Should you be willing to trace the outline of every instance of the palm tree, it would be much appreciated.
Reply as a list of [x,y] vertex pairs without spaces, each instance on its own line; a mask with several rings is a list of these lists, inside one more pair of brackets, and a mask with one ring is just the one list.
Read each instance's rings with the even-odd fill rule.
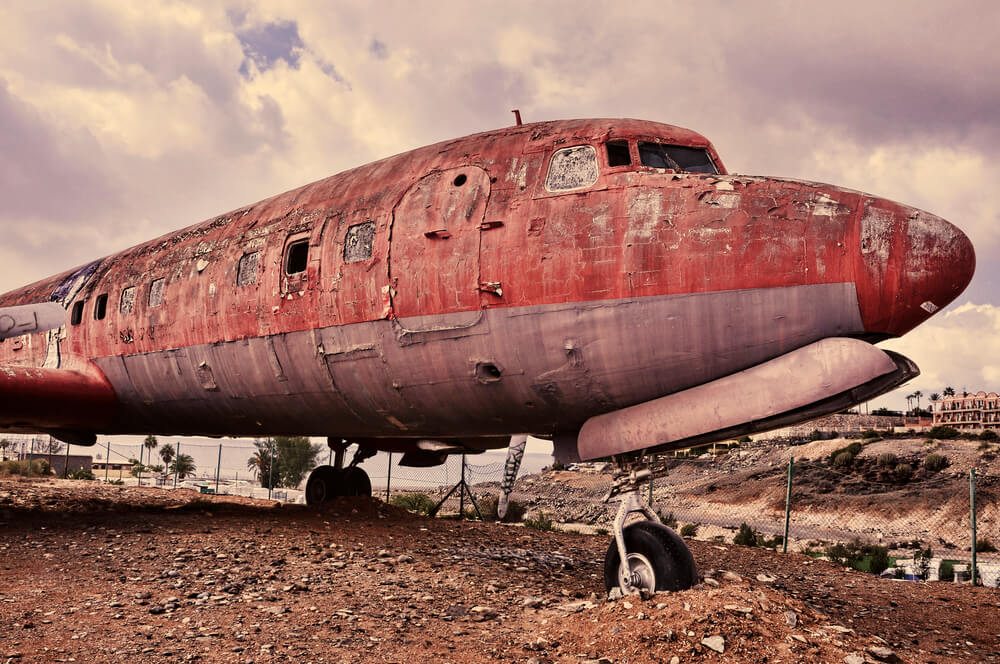
[[257,449],[247,462],[247,468],[253,472],[262,486],[266,486],[271,477],[272,449],[270,439],[265,441],[255,440],[254,443]]
[[0,440],[0,451],[2,454],[3,460],[6,460],[6,451],[12,444],[10,440],[5,438]]
[[941,397],[939,393],[935,392],[930,394],[929,398],[933,404],[931,408],[932,412],[936,409],[936,405],[938,401],[939,401]]
[[945,397],[954,397],[955,395],[955,391],[952,387],[948,386],[946,386],[943,391],[944,398]]
[[[143,447],[148,451],[147,457],[147,461],[151,464],[152,453],[154,449],[158,446],[158,442],[156,437],[152,435],[148,435],[145,439],[143,443]],[[141,461],[141,454],[140,456],[140,463]]]
[[919,411],[920,409],[920,399],[923,395],[922,391],[918,390],[913,393],[913,396],[916,398],[917,406],[916,410]]
[[184,479],[186,476],[194,473],[196,469],[193,459],[190,455],[181,453],[175,458],[172,469],[179,479]]
[[159,455],[163,461],[165,467],[169,468],[173,459],[176,455],[176,451],[174,447],[171,443],[166,443],[160,448]]

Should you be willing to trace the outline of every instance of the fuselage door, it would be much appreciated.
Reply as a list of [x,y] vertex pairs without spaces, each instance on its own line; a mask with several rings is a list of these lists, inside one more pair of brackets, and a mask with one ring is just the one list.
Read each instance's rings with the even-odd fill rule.
[[465,327],[476,324],[480,317],[480,235],[491,187],[488,174],[481,168],[469,166],[430,173],[408,189],[394,210],[389,265],[393,313],[404,329],[417,331]]

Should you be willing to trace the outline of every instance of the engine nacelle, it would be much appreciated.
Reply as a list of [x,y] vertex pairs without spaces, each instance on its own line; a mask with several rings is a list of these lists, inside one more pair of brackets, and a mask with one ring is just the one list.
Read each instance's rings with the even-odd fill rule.
[[560,436],[554,438],[556,460],[564,463],[636,452],[645,453],[677,449],[792,425],[843,410],[896,388],[919,374],[917,366],[904,356],[877,348],[866,342],[850,338],[827,338],[735,374],[673,394],[587,419],[576,438]]

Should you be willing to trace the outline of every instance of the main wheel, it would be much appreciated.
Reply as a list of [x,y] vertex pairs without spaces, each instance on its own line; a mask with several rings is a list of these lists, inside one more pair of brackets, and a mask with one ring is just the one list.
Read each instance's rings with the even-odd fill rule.
[[372,497],[372,492],[371,481],[366,472],[357,466],[352,466],[343,471],[341,479],[340,495],[349,496],[359,496]]
[[307,505],[314,507],[320,506],[337,496],[339,486],[342,480],[341,475],[333,466],[324,465],[313,469],[308,479],[305,492]]
[[[671,537],[676,537],[670,529],[650,521],[642,521],[626,527],[623,532],[625,543],[627,562],[633,588],[647,592],[683,590],[692,586],[696,581],[696,573],[693,561],[687,548],[681,541],[679,550]],[[606,588],[609,592],[616,587],[620,587],[619,576],[620,558],[616,543],[613,539],[605,556],[604,578]]]

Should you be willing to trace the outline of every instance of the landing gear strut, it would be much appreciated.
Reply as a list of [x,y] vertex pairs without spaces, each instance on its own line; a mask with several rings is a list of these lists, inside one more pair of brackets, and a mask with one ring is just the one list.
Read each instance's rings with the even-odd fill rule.
[[[620,505],[613,523],[613,538],[605,557],[604,577],[606,588],[610,595],[615,588],[623,595],[648,594],[663,590],[674,591],[687,589],[697,583],[697,572],[693,557],[681,538],[669,528],[662,524],[653,510],[642,503],[639,492],[642,485],[651,479],[652,471],[636,460],[629,462],[619,462],[619,469],[615,475],[612,488],[605,501],[620,495]],[[625,523],[631,514],[641,514],[647,518],[625,527]]]
[[375,450],[359,447],[349,465],[345,468],[343,464],[345,453],[349,444],[340,439],[328,438],[328,445],[334,453],[334,465],[323,465],[314,469],[310,475],[306,487],[306,503],[312,507],[318,507],[340,496],[363,496],[370,497],[372,493],[370,478],[357,464],[375,455]]

